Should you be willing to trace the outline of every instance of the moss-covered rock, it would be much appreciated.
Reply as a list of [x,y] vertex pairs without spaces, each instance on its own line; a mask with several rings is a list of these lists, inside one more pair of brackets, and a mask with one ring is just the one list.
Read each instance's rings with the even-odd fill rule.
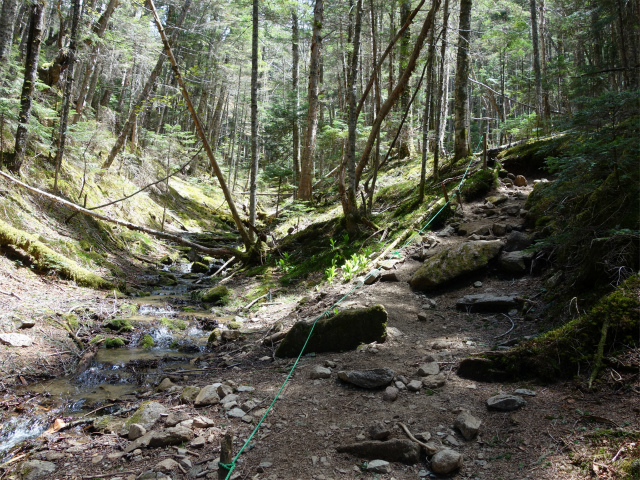
[[191,272],[194,273],[206,273],[208,270],[208,265],[197,261],[192,264],[191,268]]
[[[360,344],[375,342],[381,343],[385,341],[387,336],[386,326],[387,318],[387,313],[382,305],[377,305],[367,308],[346,310],[330,318],[317,321],[304,353],[315,352],[338,352],[357,348]],[[305,322],[298,322],[289,331],[276,351],[277,357],[296,357],[300,352],[314,324]]]
[[155,342],[152,336],[148,334],[145,334],[141,339],[139,343],[140,346],[144,348],[151,348],[155,346]]
[[410,281],[412,287],[419,290],[427,290],[437,288],[463,276],[485,268],[491,260],[498,256],[502,247],[502,242],[497,241],[482,241],[466,242],[454,247],[443,250],[429,259],[415,272]]
[[485,196],[495,185],[497,177],[497,172],[493,170],[479,170],[479,171],[470,176],[465,182],[460,191],[463,197],[467,201],[472,201]]
[[220,341],[222,337],[222,330],[219,328],[215,328],[211,333],[208,338],[208,344],[211,344]]
[[192,386],[188,386],[183,389],[181,396],[181,401],[184,403],[194,403],[196,398],[198,395],[201,389],[200,387]]
[[113,284],[105,280],[99,276],[79,266],[71,260],[57,253],[36,238],[35,236],[19,230],[0,220],[0,247],[10,245],[22,252],[26,261],[34,267],[37,272],[48,274],[55,271],[61,278],[72,280],[81,286],[97,289],[110,289],[114,288]]
[[125,343],[122,339],[115,337],[117,338],[107,338],[105,342],[105,347],[108,349],[122,348],[125,344]]
[[159,274],[158,285],[163,286],[174,286],[178,284],[177,278],[175,275],[169,272],[161,271]]
[[178,255],[174,254],[172,255],[166,255],[162,257],[159,259],[159,263],[163,265],[172,265],[178,259]]
[[191,296],[193,300],[197,300],[201,301],[205,303],[210,303],[216,305],[226,305],[229,301],[230,291],[225,285],[219,285],[209,289],[199,290],[192,292]]
[[134,328],[130,321],[127,319],[118,318],[114,318],[105,324],[104,327],[111,330],[121,332],[131,332]]

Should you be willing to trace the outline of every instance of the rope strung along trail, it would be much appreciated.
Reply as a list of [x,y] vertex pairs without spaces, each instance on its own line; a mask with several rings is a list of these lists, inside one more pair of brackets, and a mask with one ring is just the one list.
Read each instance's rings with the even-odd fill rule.
[[[303,354],[316,326],[317,322],[327,315],[355,291],[362,286],[373,273],[372,271],[363,279],[358,282],[352,289],[315,319],[303,346],[288,374],[274,398],[250,435],[229,465],[219,462],[219,467],[228,470],[225,480],[229,480],[236,465],[236,461],[243,452],[258,431],[260,427],[280,396],[297,366]],[[448,200],[443,207],[438,210],[418,233],[411,235],[404,245],[390,254],[396,257],[400,257],[400,251],[406,247],[429,226],[452,200]],[[473,161],[472,157],[459,183],[452,191],[459,190],[463,184]],[[385,263],[392,261],[389,258]]]

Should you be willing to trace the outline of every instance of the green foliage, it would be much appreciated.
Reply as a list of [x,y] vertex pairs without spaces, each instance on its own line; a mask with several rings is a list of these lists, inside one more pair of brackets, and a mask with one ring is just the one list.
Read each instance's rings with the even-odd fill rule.
[[108,349],[113,349],[120,348],[124,346],[125,346],[125,342],[120,338],[114,338],[110,337],[106,339],[105,343],[105,347]]
[[293,266],[291,263],[291,257],[289,253],[290,252],[282,252],[283,258],[278,259],[278,266],[281,271],[285,273],[285,274],[290,272],[293,268]]
[[115,318],[106,323],[104,327],[111,330],[121,332],[131,332],[134,328],[130,321],[126,319],[119,318]]
[[343,280],[347,282],[360,273],[367,267],[369,260],[368,256],[371,252],[371,248],[367,248],[361,253],[357,253],[353,254],[350,258],[345,261],[345,264],[341,267],[343,271]]

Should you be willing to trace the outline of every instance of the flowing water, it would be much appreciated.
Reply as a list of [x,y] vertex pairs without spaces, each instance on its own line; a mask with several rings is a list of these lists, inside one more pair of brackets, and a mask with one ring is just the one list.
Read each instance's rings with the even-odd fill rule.
[[[106,407],[120,400],[137,401],[136,395],[151,389],[166,375],[178,371],[184,372],[195,368],[190,362],[206,349],[209,333],[202,328],[203,323],[210,329],[218,324],[217,317],[211,312],[191,309],[186,313],[181,307],[190,304],[188,292],[196,288],[206,288],[206,285],[193,285],[198,276],[188,275],[189,270],[183,267],[177,271],[172,269],[178,278],[178,285],[170,287],[160,287],[154,290],[151,296],[138,298],[133,300],[139,307],[137,313],[129,318],[135,329],[126,348],[110,349],[100,348],[87,369],[79,375],[55,378],[27,386],[19,390],[23,400],[22,405],[16,405],[17,412],[0,413],[0,464],[13,456],[12,451],[17,445],[40,436],[48,429],[56,418],[85,415],[89,411]],[[137,346],[143,335],[150,335],[155,343],[151,349]]]

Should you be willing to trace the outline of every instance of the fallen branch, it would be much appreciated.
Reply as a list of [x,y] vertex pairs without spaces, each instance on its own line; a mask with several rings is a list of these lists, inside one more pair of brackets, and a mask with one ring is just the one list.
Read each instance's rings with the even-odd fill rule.
[[510,333],[515,327],[515,324],[513,320],[508,315],[504,314],[502,315],[504,316],[510,320],[511,324],[511,328],[506,332],[502,334],[495,337],[495,339],[503,337]]
[[234,256],[237,258],[244,258],[244,254],[238,250],[230,247],[209,248],[195,243],[185,239],[179,236],[141,226],[91,211],[76,204],[26,184],[6,173],[0,170],[0,176],[19,186],[44,197],[50,200],[80,213],[91,216],[100,220],[119,225],[131,230],[143,232],[159,238],[172,241],[177,243],[214,256],[221,256],[225,257]]
[[13,292],[7,292],[0,290],[0,294],[4,294],[5,295],[14,297],[20,300],[24,300],[22,298]]
[[269,296],[271,292],[269,292],[257,298],[252,301],[247,305],[245,307],[241,307],[240,310],[240,311],[249,309],[256,303],[260,300]]
[[398,424],[404,431],[409,438],[411,440],[421,446],[425,451],[429,455],[435,455],[439,450],[439,449],[420,441],[414,437],[410,431],[407,426],[400,422]]
[[128,474],[135,474],[138,472],[134,471],[130,470],[131,471],[119,471],[108,473],[96,475],[92,475],[81,477],[84,479],[97,479]]

